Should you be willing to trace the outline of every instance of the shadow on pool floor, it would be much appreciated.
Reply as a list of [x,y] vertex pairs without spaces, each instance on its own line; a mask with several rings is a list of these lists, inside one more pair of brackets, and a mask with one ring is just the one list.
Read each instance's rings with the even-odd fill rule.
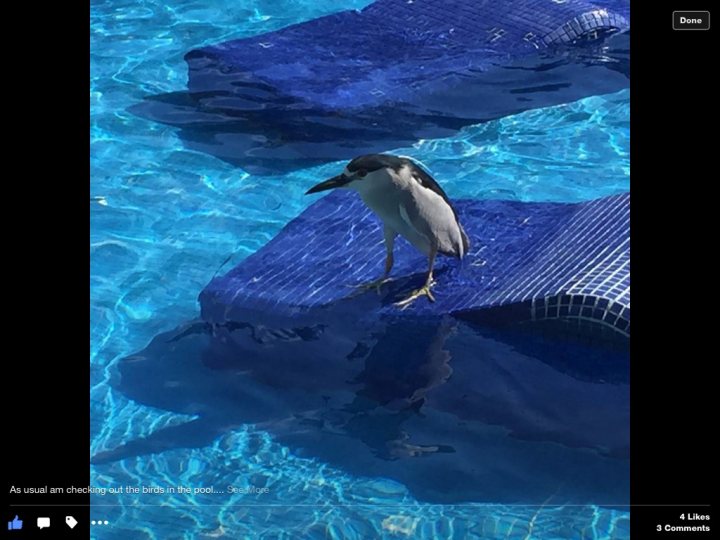
[[199,415],[196,421],[162,430],[95,455],[92,461],[97,465],[171,449],[206,446],[222,434],[244,424],[255,424],[299,456],[316,458],[358,476],[390,478],[405,484],[417,499],[436,503],[481,502],[528,504],[627,504],[629,493],[629,400],[627,339],[610,346],[557,337],[546,329],[535,331],[527,325],[500,328],[482,327],[447,318],[437,323],[400,322],[359,329],[354,333],[305,324],[283,329],[243,323],[214,328],[200,320],[156,337],[146,349],[119,362],[114,387],[134,401],[174,412]]

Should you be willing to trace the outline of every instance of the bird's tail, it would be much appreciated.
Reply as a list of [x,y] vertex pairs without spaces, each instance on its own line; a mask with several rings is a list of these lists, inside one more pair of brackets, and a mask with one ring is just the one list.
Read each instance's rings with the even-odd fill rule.
[[458,258],[458,260],[455,279],[460,282],[463,281],[466,273],[466,269],[470,264],[469,256],[470,245],[470,241],[463,227],[460,224],[460,228],[462,243],[462,250],[461,254]]
[[463,249],[461,259],[465,258],[467,255],[470,249],[470,242],[468,237],[462,225],[459,225],[460,231],[461,232],[462,246]]

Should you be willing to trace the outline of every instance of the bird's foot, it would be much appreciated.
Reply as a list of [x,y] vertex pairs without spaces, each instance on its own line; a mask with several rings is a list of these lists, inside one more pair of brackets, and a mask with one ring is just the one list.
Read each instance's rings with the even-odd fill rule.
[[387,277],[383,277],[367,283],[356,285],[347,285],[356,290],[356,294],[362,294],[374,288],[379,296],[381,293],[381,286],[393,280]]
[[429,301],[434,302],[435,300],[434,296],[431,291],[431,287],[436,283],[434,281],[426,283],[422,288],[413,291],[404,299],[394,304],[397,307],[404,309],[417,299],[423,296],[427,296]]

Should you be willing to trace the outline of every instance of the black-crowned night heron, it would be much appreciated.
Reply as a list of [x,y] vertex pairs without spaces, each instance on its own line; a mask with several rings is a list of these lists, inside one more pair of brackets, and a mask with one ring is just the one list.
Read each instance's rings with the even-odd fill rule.
[[385,271],[383,277],[360,287],[365,288],[378,288],[389,280],[389,275],[393,265],[393,250],[395,237],[399,234],[429,258],[429,269],[425,285],[414,291],[406,298],[395,305],[405,307],[421,296],[427,296],[430,301],[435,301],[431,289],[433,285],[433,270],[435,258],[438,253],[461,259],[468,252],[469,244],[467,236],[460,223],[456,212],[442,188],[425,170],[408,158],[384,154],[372,154],[354,158],[341,174],[312,187],[306,194],[311,194],[335,188],[348,188],[357,191],[364,202],[383,221],[386,252]]

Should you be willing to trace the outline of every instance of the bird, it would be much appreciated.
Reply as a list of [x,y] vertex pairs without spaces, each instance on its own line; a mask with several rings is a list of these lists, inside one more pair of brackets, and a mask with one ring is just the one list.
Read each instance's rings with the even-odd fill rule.
[[461,259],[467,254],[470,248],[469,239],[459,220],[457,212],[443,189],[428,172],[411,158],[389,154],[369,154],[354,158],[347,164],[342,173],[314,186],[307,191],[306,195],[339,188],[356,191],[365,204],[378,216],[383,225],[383,234],[386,251],[384,274],[380,278],[358,287],[362,289],[376,288],[379,292],[381,286],[391,280],[390,275],[394,262],[393,252],[395,239],[399,234],[419,251],[428,257],[428,271],[425,284],[394,305],[404,309],[419,298],[424,296],[434,303],[435,298],[431,290],[434,285],[433,270],[437,253]]

